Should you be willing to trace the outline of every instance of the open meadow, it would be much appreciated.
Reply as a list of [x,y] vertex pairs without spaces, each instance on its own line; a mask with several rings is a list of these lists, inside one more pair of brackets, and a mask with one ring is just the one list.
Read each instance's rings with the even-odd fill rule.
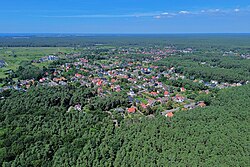
[[[3,78],[7,76],[6,73],[10,70],[16,71],[19,66],[21,62],[26,61],[38,60],[41,58],[46,56],[55,54],[59,52],[66,53],[71,53],[73,50],[73,48],[69,47],[4,47],[0,48],[0,60],[4,60],[7,64],[5,67],[1,68],[0,69],[0,78]],[[46,66],[47,66],[49,62],[43,62],[41,63],[35,63],[33,64],[39,67]]]

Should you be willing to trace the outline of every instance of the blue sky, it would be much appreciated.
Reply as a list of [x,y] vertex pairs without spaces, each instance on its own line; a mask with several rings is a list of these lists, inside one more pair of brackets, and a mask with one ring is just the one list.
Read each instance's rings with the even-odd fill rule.
[[250,0],[7,0],[0,0],[0,33],[250,33]]

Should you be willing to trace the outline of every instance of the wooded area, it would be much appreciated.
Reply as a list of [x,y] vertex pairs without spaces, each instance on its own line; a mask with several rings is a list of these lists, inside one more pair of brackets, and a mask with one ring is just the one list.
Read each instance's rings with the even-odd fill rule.
[[[250,84],[245,86],[221,90],[210,106],[203,109],[198,108],[187,112],[179,112],[172,118],[167,118],[160,116],[153,118],[134,119],[122,120],[120,128],[115,128],[107,113],[100,112],[100,107],[86,113],[76,111],[67,113],[67,106],[74,102],[74,95],[80,96],[80,91],[63,87],[50,89],[46,88],[35,88],[29,89],[27,93],[12,92],[7,99],[0,101],[1,108],[0,111],[0,161],[3,166],[120,166],[212,166],[216,165],[223,166],[248,166],[249,162],[249,125],[249,121],[250,95]],[[81,95],[83,102],[85,96],[93,96],[87,89]]]

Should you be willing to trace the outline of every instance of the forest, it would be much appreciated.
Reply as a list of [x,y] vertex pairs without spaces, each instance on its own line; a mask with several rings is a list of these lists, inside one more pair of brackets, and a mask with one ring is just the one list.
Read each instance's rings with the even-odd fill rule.
[[[173,118],[166,118],[159,115],[154,118],[137,118],[121,120],[119,128],[114,126],[109,114],[102,112],[102,104],[94,101],[91,105],[96,106],[91,110],[87,109],[83,112],[74,111],[72,112],[66,112],[68,107],[76,102],[75,97],[81,97],[80,102],[85,103],[84,97],[95,97],[95,92],[86,88],[77,88],[67,87],[49,88],[35,87],[30,89],[25,93],[14,91],[5,94],[6,99],[0,101],[0,162],[1,166],[119,166],[219,166],[248,166],[250,149],[249,144],[249,120],[250,96],[250,84],[245,86],[220,90],[216,97],[212,100],[211,105],[204,109],[199,108],[186,112],[177,112]],[[104,107],[111,103],[110,107],[115,105],[120,106],[116,99],[123,94],[114,96],[114,99],[103,101]]]
[[0,37],[0,47],[77,47],[92,46],[98,44],[110,46],[117,46],[121,47],[134,46],[140,47],[149,46],[153,47],[157,45],[161,46],[168,45],[175,45],[181,48],[185,48],[191,46],[195,48],[199,48],[201,50],[206,49],[210,49],[208,50],[231,48],[229,49],[240,51],[249,50],[250,38],[250,34],[164,34],[152,34],[144,35],[146,34],[136,35],[127,34],[113,35],[112,34],[106,35],[89,35],[77,34],[73,35],[61,34],[47,34],[49,35],[30,34],[22,35],[14,34],[11,36],[4,36]]
[[226,57],[218,53],[212,53],[215,55],[208,54],[201,52],[202,53],[198,53],[187,55],[174,55],[162,60],[155,63],[157,65],[167,67],[175,67],[177,72],[181,73],[190,78],[200,78],[205,81],[216,80],[222,82],[230,82],[228,83],[246,81],[250,80],[250,60],[241,58],[234,56],[230,56]]

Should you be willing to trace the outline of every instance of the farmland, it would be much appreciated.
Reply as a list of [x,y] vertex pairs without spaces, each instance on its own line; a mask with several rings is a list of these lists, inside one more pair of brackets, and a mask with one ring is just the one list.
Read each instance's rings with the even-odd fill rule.
[[[73,49],[69,47],[4,47],[0,48],[0,60],[4,60],[7,64],[6,67],[0,68],[0,78],[7,77],[6,72],[10,70],[16,71],[20,64],[20,63],[24,61],[28,61],[37,60],[45,56],[53,54],[60,52],[69,53],[73,52]],[[43,63],[34,63],[37,67],[47,66],[49,62],[45,62]]]

